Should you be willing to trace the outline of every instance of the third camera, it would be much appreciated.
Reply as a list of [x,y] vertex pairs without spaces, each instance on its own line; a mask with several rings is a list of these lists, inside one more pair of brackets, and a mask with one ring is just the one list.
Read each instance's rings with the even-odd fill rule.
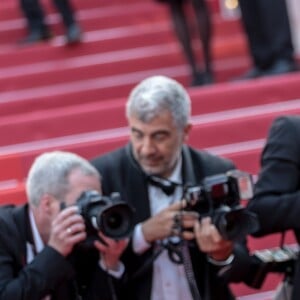
[[249,211],[241,205],[241,201],[250,199],[253,195],[253,181],[250,174],[239,170],[232,170],[225,173],[206,177],[199,186],[189,186],[185,188],[184,198],[187,202],[187,210],[192,210],[198,212],[201,217],[206,216],[210,216],[214,225],[215,225],[222,236],[228,240],[236,240],[244,238],[248,234],[252,233],[258,229],[258,220],[255,214]]

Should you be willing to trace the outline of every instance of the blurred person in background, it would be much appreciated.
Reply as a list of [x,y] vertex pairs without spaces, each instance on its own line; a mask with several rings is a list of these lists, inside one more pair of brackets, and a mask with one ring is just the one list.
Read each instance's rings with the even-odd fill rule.
[[[212,62],[211,53],[211,37],[212,33],[210,12],[205,0],[155,0],[161,3],[166,3],[169,7],[171,17],[176,35],[189,65],[192,80],[191,85],[194,86],[209,84],[213,82]],[[200,67],[197,62],[197,55],[193,45],[193,39],[191,30],[190,17],[187,13],[186,10],[188,3],[190,1],[194,11],[194,16],[196,17],[197,33],[199,34],[202,48],[203,58],[203,67]]]
[[[20,42],[24,44],[29,43],[33,43],[50,39],[53,36],[48,26],[45,21],[45,15],[42,7],[39,0],[20,0],[20,6],[27,23],[28,35]],[[72,44],[80,42],[81,38],[81,30],[77,22],[76,22],[74,10],[69,0],[53,0],[54,4],[61,16],[65,29],[65,39],[67,44]]]
[[294,55],[294,51],[291,34],[289,19],[286,2],[285,0],[239,0],[239,4],[241,9],[241,19],[247,36],[249,48],[253,64],[253,67],[240,77],[236,79],[248,79],[266,76],[276,75],[291,72],[297,70]]

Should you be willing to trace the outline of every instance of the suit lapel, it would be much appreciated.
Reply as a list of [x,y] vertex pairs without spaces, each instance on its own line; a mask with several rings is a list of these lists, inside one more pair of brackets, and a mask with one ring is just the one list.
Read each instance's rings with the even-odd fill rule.
[[23,267],[27,262],[27,254],[26,243],[29,243],[33,245],[33,238],[30,224],[29,219],[28,210],[28,206],[26,203],[26,205],[18,207],[15,208],[13,215],[14,221],[17,227],[18,232],[18,236],[20,237],[18,249],[22,249],[19,251],[19,255],[17,257],[19,258],[19,262]]
[[133,157],[130,143],[128,144],[125,150],[126,152],[125,158],[123,161],[124,174],[126,174],[124,179],[126,183],[126,194],[129,195],[128,202],[131,203],[138,213],[136,214],[137,222],[140,222],[150,217],[150,206],[148,196],[148,192],[146,176],[137,163]]
[[183,157],[182,172],[183,184],[186,185],[190,185],[192,186],[197,184],[196,179],[196,178],[193,166],[191,155],[187,146],[185,144],[182,149],[182,159]]
[[[192,267],[199,291],[202,294],[201,298],[206,299],[210,299],[210,291],[208,273],[209,275],[208,267],[209,267],[205,256],[201,255],[200,257],[198,247],[190,243],[189,252],[192,263]],[[184,185],[188,185],[193,186],[199,185],[204,176],[201,166],[202,165],[195,162],[192,158],[191,152],[188,146],[184,145],[182,150],[183,160],[182,176]],[[197,168],[197,173],[195,172],[195,168]]]

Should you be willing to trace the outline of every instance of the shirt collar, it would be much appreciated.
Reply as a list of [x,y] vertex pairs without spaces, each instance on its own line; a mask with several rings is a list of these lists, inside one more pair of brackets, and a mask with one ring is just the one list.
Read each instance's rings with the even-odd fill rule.
[[181,168],[182,170],[182,158],[180,154],[178,161],[177,159],[177,162],[173,171],[169,177],[168,180],[173,181],[171,182],[181,183],[182,179]]
[[41,252],[45,246],[43,242],[37,227],[33,213],[31,209],[29,209],[29,218],[32,232],[34,244],[35,249],[37,253]]

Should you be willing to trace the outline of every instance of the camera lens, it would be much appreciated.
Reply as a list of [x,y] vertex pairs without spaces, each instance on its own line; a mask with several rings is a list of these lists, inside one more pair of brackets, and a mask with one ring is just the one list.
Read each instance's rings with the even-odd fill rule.
[[113,214],[112,214],[106,217],[106,224],[109,228],[114,229],[116,229],[120,227],[122,223],[122,218],[120,214],[115,213]]
[[97,216],[97,222],[101,231],[107,236],[114,238],[122,238],[127,236],[131,231],[133,227],[132,218],[132,212],[130,208],[124,203],[119,203],[108,207]]
[[86,225],[86,230],[88,237],[98,237],[98,231],[101,231],[105,235],[109,237],[118,239],[126,237],[130,234],[134,227],[133,220],[133,210],[127,203],[120,201],[120,197],[118,193],[113,194],[109,197],[100,195],[97,191],[85,191],[77,201],[80,213],[84,218]]

